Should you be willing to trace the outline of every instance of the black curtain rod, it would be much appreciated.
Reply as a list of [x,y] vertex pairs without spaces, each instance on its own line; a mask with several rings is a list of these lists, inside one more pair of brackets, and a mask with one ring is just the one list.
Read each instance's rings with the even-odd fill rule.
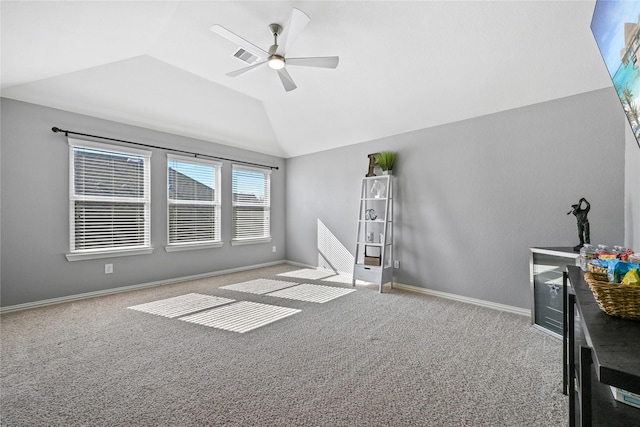
[[61,129],[57,127],[53,127],[52,130],[55,133],[63,132],[68,138],[69,134],[101,139],[106,140],[120,142],[140,146],[174,152],[183,154],[192,155],[196,158],[200,157],[204,157],[219,160],[229,161],[258,167],[278,170],[280,167],[266,165],[231,159],[203,154],[182,150],[170,148],[135,142],[117,139],[94,135],[65,130]]

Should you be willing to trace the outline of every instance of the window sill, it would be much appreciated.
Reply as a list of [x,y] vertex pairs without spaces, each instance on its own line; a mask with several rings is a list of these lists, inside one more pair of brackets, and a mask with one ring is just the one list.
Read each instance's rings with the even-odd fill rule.
[[169,253],[172,252],[184,251],[204,249],[217,248],[224,246],[224,242],[217,242],[215,243],[193,244],[179,244],[169,245],[165,246],[165,251]]
[[236,246],[253,244],[266,243],[271,242],[271,236],[266,238],[245,239],[241,240],[232,240],[231,243],[232,246]]
[[68,262],[96,259],[140,255],[144,255],[153,253],[154,248],[145,248],[143,249],[115,250],[115,251],[92,252],[80,253],[72,253],[65,255]]

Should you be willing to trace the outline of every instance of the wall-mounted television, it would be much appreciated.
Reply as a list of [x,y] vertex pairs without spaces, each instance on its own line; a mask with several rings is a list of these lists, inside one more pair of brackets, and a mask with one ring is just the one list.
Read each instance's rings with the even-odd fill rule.
[[640,1],[618,0],[597,0],[595,6],[591,24],[591,29],[630,125],[639,147],[640,147],[640,49]]

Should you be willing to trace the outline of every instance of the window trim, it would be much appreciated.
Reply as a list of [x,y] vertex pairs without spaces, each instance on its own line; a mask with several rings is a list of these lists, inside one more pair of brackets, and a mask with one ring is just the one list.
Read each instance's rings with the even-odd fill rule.
[[[241,164],[232,164],[232,205],[231,234],[232,232],[231,241],[231,246],[237,246],[254,244],[267,243],[272,241],[271,226],[271,176],[272,170],[270,169],[249,166]],[[268,236],[255,237],[238,239],[233,237],[233,232],[235,225],[233,215],[233,211],[236,206],[233,193],[234,177],[233,173],[234,169],[257,172],[265,175],[266,179],[268,179],[269,185],[268,191],[269,195],[269,205],[268,203],[269,211]]]
[[213,243],[190,243],[168,244],[165,247],[165,251],[169,253],[174,252],[205,249],[219,248],[224,246],[224,241]]
[[71,253],[64,255],[69,262],[95,259],[110,258],[125,256],[130,256],[152,254],[155,248],[151,247],[147,249],[131,249],[127,250],[121,249],[109,251],[92,252],[82,253]]
[[231,243],[232,246],[237,246],[255,244],[264,243],[268,243],[272,241],[272,237],[264,237],[260,238],[256,238],[238,239],[232,240]]
[[[221,190],[222,162],[211,160],[172,154],[167,153],[166,171],[167,175],[166,186],[166,195],[167,223],[166,221],[167,242],[165,246],[165,251],[169,253],[173,252],[217,248],[221,247],[225,244],[222,240],[222,203]],[[169,243],[170,235],[170,208],[172,204],[170,200],[169,179],[169,164],[172,160],[214,167],[215,181],[215,189],[213,205],[218,213],[218,223],[215,225],[219,240],[189,242],[173,243]]]
[[[93,141],[68,138],[69,152],[69,222],[69,253],[65,255],[68,262],[76,261],[137,255],[152,254],[154,249],[151,245],[151,151],[125,147],[114,144],[105,144]],[[122,154],[127,154],[145,157],[144,181],[145,189],[144,200],[146,216],[145,246],[113,248],[88,249],[80,250],[75,249],[75,202],[83,197],[75,196],[75,166],[74,151],[75,147],[94,149]]]

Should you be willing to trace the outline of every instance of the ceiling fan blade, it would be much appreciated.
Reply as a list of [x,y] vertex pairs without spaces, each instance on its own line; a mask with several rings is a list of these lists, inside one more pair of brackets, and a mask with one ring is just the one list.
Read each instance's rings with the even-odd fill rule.
[[277,73],[284,87],[287,92],[291,91],[297,88],[297,87],[293,80],[285,68],[277,70]]
[[244,39],[220,25],[216,24],[211,27],[211,31],[236,44],[244,49],[249,52],[261,58],[262,59],[266,59],[269,55],[267,52]]
[[285,56],[285,51],[286,53],[310,21],[310,18],[305,13],[298,9],[293,8],[287,24],[283,27],[283,31],[278,38],[278,47],[276,51],[277,55]]
[[266,63],[266,61],[262,61],[247,67],[242,68],[225,74],[230,77],[234,77],[238,76],[255,68]]
[[331,57],[319,57],[297,58],[286,58],[286,65],[307,66],[313,67],[332,68],[337,68],[339,61],[339,56],[333,56]]

